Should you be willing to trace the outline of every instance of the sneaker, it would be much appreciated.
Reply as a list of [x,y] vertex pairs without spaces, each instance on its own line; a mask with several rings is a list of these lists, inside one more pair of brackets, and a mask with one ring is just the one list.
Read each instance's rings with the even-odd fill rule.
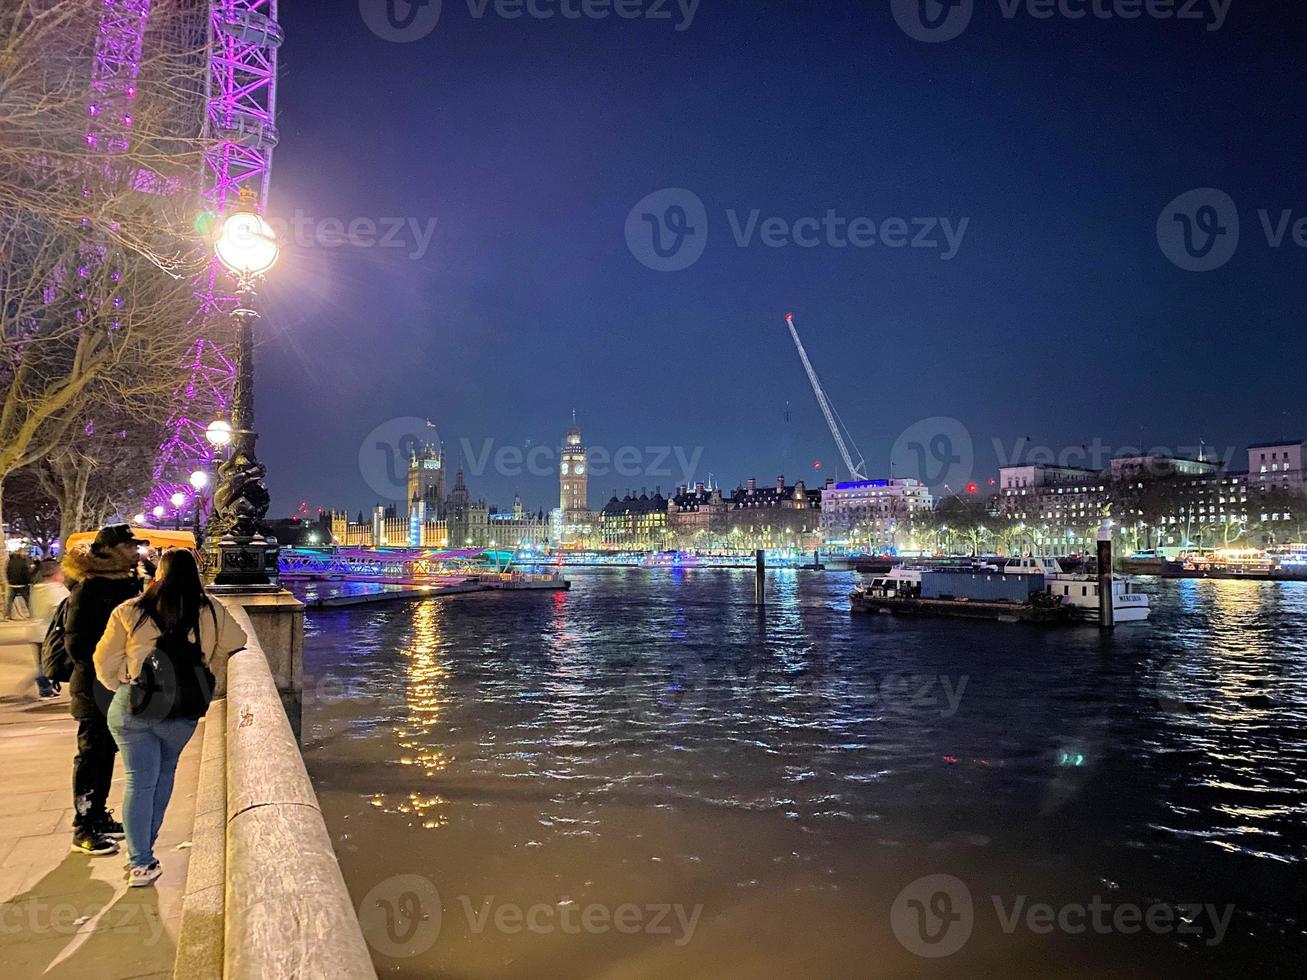
[[125,840],[125,832],[122,824],[114,819],[111,811],[107,810],[93,823],[94,831],[104,837],[117,841]]
[[143,887],[151,885],[161,876],[162,870],[157,860],[147,867],[131,866],[126,875],[129,887]]
[[118,852],[118,843],[92,830],[77,830],[74,835],[74,839],[71,846],[72,851],[96,856],[111,855]]

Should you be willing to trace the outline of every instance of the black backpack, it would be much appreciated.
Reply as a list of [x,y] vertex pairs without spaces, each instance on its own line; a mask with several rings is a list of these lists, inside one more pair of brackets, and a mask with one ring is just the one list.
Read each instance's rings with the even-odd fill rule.
[[68,601],[67,597],[61,601],[54,614],[47,629],[41,648],[42,673],[50,681],[61,684],[71,680],[74,670],[75,664],[66,647],[66,620]]
[[163,633],[157,641],[155,649],[144,661],[139,676],[131,682],[130,705],[132,715],[150,720],[181,719],[199,719],[206,714],[213,697],[216,679],[205,663],[201,646],[186,635],[175,633]]

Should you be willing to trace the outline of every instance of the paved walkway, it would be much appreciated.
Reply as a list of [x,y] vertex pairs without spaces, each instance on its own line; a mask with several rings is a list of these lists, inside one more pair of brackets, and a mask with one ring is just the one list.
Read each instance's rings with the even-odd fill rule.
[[[165,872],[153,888],[128,889],[124,881],[125,844],[116,856],[92,857],[71,852],[71,762],[75,747],[76,722],[68,715],[67,693],[54,702],[38,703],[32,681],[31,647],[10,645],[12,625],[0,621],[0,972],[6,980],[57,978],[96,980],[171,977],[189,854],[188,844],[193,821],[203,722],[182,757],[173,798],[156,850]],[[109,804],[121,817],[122,771],[118,761]]]

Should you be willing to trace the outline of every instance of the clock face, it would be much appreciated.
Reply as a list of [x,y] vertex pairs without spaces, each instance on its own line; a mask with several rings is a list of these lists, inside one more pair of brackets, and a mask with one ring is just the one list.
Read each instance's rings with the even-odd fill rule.
[[561,462],[561,473],[566,476],[569,473],[570,469],[569,463],[565,462]]
[[585,471],[584,465],[578,464],[575,469],[575,473],[578,475],[583,475]]

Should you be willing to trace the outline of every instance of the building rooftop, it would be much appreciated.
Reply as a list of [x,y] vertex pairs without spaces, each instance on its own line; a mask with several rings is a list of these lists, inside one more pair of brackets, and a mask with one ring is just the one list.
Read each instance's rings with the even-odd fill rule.
[[1289,439],[1271,442],[1265,442],[1248,445],[1248,449],[1252,450],[1268,448],[1275,448],[1287,446],[1298,446],[1304,444],[1307,440],[1299,438],[1300,439]]

